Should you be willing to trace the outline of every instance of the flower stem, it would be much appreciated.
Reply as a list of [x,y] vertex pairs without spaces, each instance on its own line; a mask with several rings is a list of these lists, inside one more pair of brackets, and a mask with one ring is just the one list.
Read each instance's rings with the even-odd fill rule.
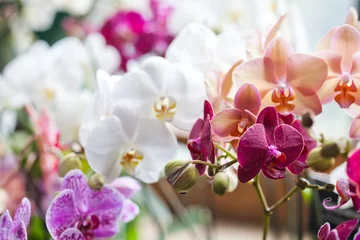
[[266,239],[269,229],[271,218],[271,216],[272,212],[268,212],[266,211],[264,215],[263,234],[263,240],[267,240]]
[[199,164],[206,165],[213,168],[218,169],[224,169],[238,162],[236,158],[235,160],[233,160],[224,164],[220,165],[214,164],[200,160],[194,160],[190,162],[193,164]]
[[294,186],[287,194],[273,205],[269,208],[270,213],[271,212],[273,211],[283,203],[289,201],[291,196],[299,190],[301,189],[297,186]]
[[219,149],[225,153],[231,158],[234,160],[238,158],[235,156],[229,151],[223,147],[216,143],[214,143],[214,146]]

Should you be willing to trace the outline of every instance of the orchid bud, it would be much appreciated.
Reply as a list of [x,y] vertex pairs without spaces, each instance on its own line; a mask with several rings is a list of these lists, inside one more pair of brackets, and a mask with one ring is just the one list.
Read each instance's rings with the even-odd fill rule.
[[218,195],[222,196],[228,191],[230,184],[230,179],[229,175],[224,172],[220,172],[216,174],[213,180],[212,185],[213,192]]
[[314,118],[312,113],[308,111],[304,113],[301,116],[301,121],[302,125],[306,128],[311,128],[314,122]]
[[299,188],[303,190],[308,187],[310,183],[309,182],[307,179],[303,178],[299,178],[295,180],[295,183]]
[[80,169],[82,168],[82,164],[80,158],[77,154],[73,153],[68,153],[70,154],[66,154],[61,160],[59,164],[58,171],[60,177],[64,177],[70,170],[76,169]]
[[307,162],[308,166],[315,171],[321,172],[325,172],[331,168],[335,163],[335,159],[330,157],[331,158],[324,157],[321,152],[322,147],[316,147],[310,151],[308,155]]
[[105,182],[104,176],[100,174],[93,174],[89,179],[88,183],[90,188],[94,189],[95,190],[101,190],[101,189],[103,186]]
[[188,192],[191,188],[195,186],[197,182],[199,177],[199,173],[197,169],[194,164],[193,164],[188,160],[174,160],[170,162],[165,166],[165,174],[167,178],[167,180],[172,186],[175,190],[182,194],[184,194]]
[[328,158],[332,158],[336,157],[340,154],[340,150],[338,144],[335,142],[329,142],[324,144],[321,149],[321,155],[324,157]]

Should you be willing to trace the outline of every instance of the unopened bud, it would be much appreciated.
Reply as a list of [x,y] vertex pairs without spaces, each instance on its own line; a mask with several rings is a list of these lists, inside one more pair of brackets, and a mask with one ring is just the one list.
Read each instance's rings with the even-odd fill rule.
[[321,153],[321,147],[316,147],[310,151],[308,155],[307,162],[308,166],[315,171],[321,172],[325,172],[329,170],[335,163],[335,159],[334,158],[330,158],[324,157]]
[[215,175],[215,168],[211,167],[209,167],[207,168],[208,174],[209,177],[214,177]]
[[303,190],[308,187],[310,183],[309,182],[307,179],[303,178],[299,178],[295,180],[295,183],[299,188]]
[[220,172],[216,174],[213,180],[212,185],[213,192],[218,195],[222,196],[228,191],[230,184],[230,179],[229,175],[224,172]]
[[324,157],[329,158],[333,158],[337,157],[340,153],[340,150],[338,144],[335,142],[329,142],[324,144],[321,149],[321,155]]
[[333,192],[335,188],[335,185],[331,184],[326,184],[324,188],[325,190],[325,191],[329,192]]
[[103,186],[105,182],[105,180],[103,175],[99,174],[95,173],[97,174],[92,175],[89,179],[88,183],[90,188],[94,189],[95,190],[100,190]]
[[306,112],[305,113],[301,115],[301,119],[302,125],[306,128],[311,128],[314,122],[314,118],[312,113],[308,111]]
[[199,177],[199,173],[197,169],[194,164],[193,164],[188,160],[174,160],[170,162],[165,166],[165,174],[167,178],[167,181],[172,185],[175,190],[182,194],[184,194],[188,192],[191,188],[195,186],[197,182]]
[[70,170],[76,169],[80,169],[82,168],[82,164],[80,159],[78,155],[74,153],[69,153],[62,158],[59,164],[58,171],[60,177],[64,177]]

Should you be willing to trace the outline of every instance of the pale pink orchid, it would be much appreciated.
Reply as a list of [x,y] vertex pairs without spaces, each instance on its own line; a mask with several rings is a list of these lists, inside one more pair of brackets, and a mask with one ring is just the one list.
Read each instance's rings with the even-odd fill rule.
[[[360,34],[357,29],[349,25],[343,25],[343,26],[336,28],[331,37],[327,50],[317,52],[317,56],[322,58],[328,63],[328,76],[324,84],[319,91],[318,95],[322,103],[328,103],[334,99],[342,108],[348,108],[353,104],[360,105],[360,66],[358,62],[360,61]],[[322,42],[320,49],[325,49],[326,45]]]
[[257,58],[242,64],[235,69],[233,73],[233,81],[236,86],[239,87],[247,83],[254,84],[258,90],[262,100],[263,108],[270,105],[275,106],[278,111],[282,113],[293,113],[297,115],[302,114],[305,109],[311,109],[316,115],[322,112],[322,107],[319,99],[316,93],[324,83],[328,69],[325,61],[318,57],[299,53],[296,53],[287,41],[281,38],[274,38],[267,47],[263,58]]

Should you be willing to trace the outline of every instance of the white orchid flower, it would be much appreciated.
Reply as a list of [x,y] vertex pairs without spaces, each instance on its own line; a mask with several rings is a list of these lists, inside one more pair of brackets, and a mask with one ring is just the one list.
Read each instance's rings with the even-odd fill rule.
[[64,10],[71,14],[72,15],[78,16],[80,15],[84,15],[90,11],[92,6],[94,2],[94,0],[52,0],[52,1],[59,10]]
[[23,3],[22,8],[21,17],[23,21],[23,23],[29,26],[32,30],[37,31],[43,31],[48,30],[51,26],[55,18],[56,12],[56,8],[54,4],[51,0],[25,0],[21,2]]
[[197,118],[201,116],[203,103],[206,97],[203,75],[195,69],[185,65],[177,63],[171,63],[166,59],[159,57],[150,57],[143,62],[140,69],[124,74],[121,81],[116,85],[113,91],[113,96],[116,101],[120,103],[128,100],[137,107],[139,107],[142,116],[156,118],[166,122],[170,122],[176,127],[186,130],[190,130]]
[[138,114],[136,109],[128,102],[126,105],[116,106],[112,115],[108,116],[102,118],[89,135],[85,148],[85,153],[90,167],[96,172],[104,175],[109,182],[118,177],[123,168],[129,174],[146,183],[153,183],[158,181],[165,165],[175,154],[177,147],[177,141],[175,135],[168,129],[164,123],[156,119],[146,118],[141,118]]

